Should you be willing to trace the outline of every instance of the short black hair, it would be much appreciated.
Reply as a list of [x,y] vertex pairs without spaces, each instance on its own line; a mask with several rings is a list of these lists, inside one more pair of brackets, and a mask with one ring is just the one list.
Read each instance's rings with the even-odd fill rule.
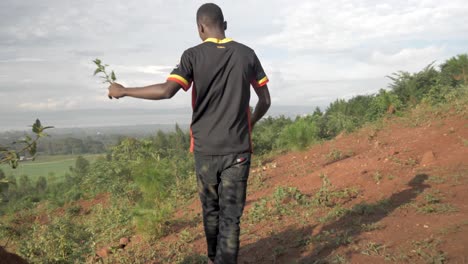
[[197,12],[197,22],[205,25],[209,27],[223,27],[224,19],[224,17],[221,8],[217,5],[213,3],[208,3],[201,5]]

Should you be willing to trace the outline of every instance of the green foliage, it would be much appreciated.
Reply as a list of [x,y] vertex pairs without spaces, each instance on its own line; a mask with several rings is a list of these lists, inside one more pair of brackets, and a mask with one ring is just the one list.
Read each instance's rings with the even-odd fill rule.
[[294,206],[299,205],[307,205],[308,201],[307,197],[303,194],[295,187],[283,187],[279,186],[281,187],[276,188],[273,194],[273,207],[277,214],[283,215],[287,215],[293,212]]
[[269,215],[269,209],[267,206],[267,199],[260,199],[260,200],[254,203],[252,207],[249,211],[248,217],[248,221],[251,223],[255,223],[268,219]]
[[396,94],[394,92],[381,89],[377,95],[373,98],[369,106],[369,108],[365,114],[367,120],[372,121],[376,120],[380,118],[386,114],[390,114],[394,111],[400,111],[403,106],[403,104]]
[[26,258],[32,263],[84,263],[86,259],[93,251],[93,234],[88,231],[81,225],[72,222],[69,217],[58,217],[47,225],[34,224],[27,239],[20,240],[20,254]]
[[132,233],[132,202],[125,198],[121,198],[120,200],[114,201],[107,205],[98,204],[93,207],[86,218],[83,217],[86,230],[92,234],[91,238],[94,244],[101,245],[109,243],[111,241],[118,241],[120,238],[128,236]]
[[18,168],[18,163],[20,159],[20,155],[26,155],[27,152],[31,157],[35,157],[37,150],[37,144],[39,139],[48,135],[44,131],[54,127],[50,126],[43,127],[39,119],[36,119],[35,123],[33,123],[32,127],[32,131],[35,135],[35,138],[33,138],[28,135],[26,135],[24,139],[22,139],[17,142],[13,142],[13,144],[20,144],[24,146],[18,151],[8,147],[0,145],[0,164],[4,163],[8,163],[12,168]]
[[326,156],[328,163],[332,163],[338,161],[351,157],[351,156],[355,154],[351,151],[348,151],[348,153],[344,153],[341,151],[337,149],[332,149]]
[[100,74],[104,76],[98,76],[103,79],[104,79],[103,83],[108,83],[110,84],[116,81],[116,76],[113,70],[112,70],[110,74],[108,72],[107,74],[106,67],[110,66],[107,64],[102,64],[102,61],[99,59],[97,58],[94,60],[93,61],[97,68],[95,69],[94,74],[95,75]]
[[[468,98],[468,90],[464,84],[467,71],[466,54],[453,58],[442,64],[440,72],[431,64],[417,73],[398,72],[389,77],[391,81],[388,90],[382,89],[377,94],[356,96],[348,100],[339,99],[331,103],[324,113],[317,107],[311,116],[299,117],[294,121],[288,118],[282,117],[274,118],[270,117],[263,120],[256,126],[253,136],[254,148],[256,153],[262,155],[277,151],[295,149],[293,150],[303,149],[310,145],[325,139],[330,139],[343,132],[351,132],[361,127],[366,123],[378,121],[382,118],[414,107],[421,102],[434,106],[450,103],[458,111],[467,111],[465,106],[467,100],[460,100],[460,98]],[[449,81],[445,81],[448,77]]]
[[316,206],[327,207],[333,207],[338,204],[343,204],[357,197],[360,191],[356,188],[349,188],[339,189],[333,186],[330,181],[326,175],[323,174],[319,176],[322,180],[322,184],[319,190],[314,195],[312,200],[312,204]]
[[391,87],[393,91],[398,96],[399,100],[411,106],[419,103],[424,96],[432,87],[438,83],[439,72],[435,69],[432,63],[427,66],[421,71],[415,74],[411,74],[407,72],[402,72],[394,73],[393,76],[388,76],[392,81]]
[[81,155],[77,157],[74,168],[72,170],[74,174],[78,177],[82,177],[86,175],[88,173],[90,165],[89,161],[82,156]]
[[265,154],[271,152],[276,149],[275,143],[277,139],[280,135],[283,129],[287,126],[292,125],[293,121],[285,116],[281,116],[276,118],[270,117],[261,120],[255,127],[253,135],[254,151],[260,155]]
[[462,85],[468,85],[468,54],[461,54],[451,58],[440,65],[440,84],[445,85],[452,87],[456,87]]
[[331,190],[332,186],[327,176],[322,174],[320,177],[322,180],[322,185],[318,192],[315,195],[314,199],[314,203],[317,205],[329,206],[329,207],[334,205],[331,201]]
[[426,239],[418,241],[413,241],[412,244],[413,248],[411,251],[416,257],[422,260],[426,263],[439,264],[447,263],[448,259],[445,252],[439,249],[441,242],[439,239],[428,238],[430,239]]
[[455,212],[459,211],[455,207],[447,203],[443,203],[443,195],[440,191],[436,190],[427,193],[423,196],[424,200],[419,202],[415,204],[415,206],[418,212],[424,214],[438,214]]
[[276,146],[281,149],[288,149],[299,150],[304,149],[313,143],[318,141],[319,129],[317,125],[314,122],[307,118],[298,118],[295,122],[285,127],[281,132],[278,137],[276,142]]

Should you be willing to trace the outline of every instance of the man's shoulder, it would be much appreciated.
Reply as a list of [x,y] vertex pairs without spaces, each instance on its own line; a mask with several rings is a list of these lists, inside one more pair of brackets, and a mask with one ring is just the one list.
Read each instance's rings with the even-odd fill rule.
[[242,43],[236,41],[232,41],[232,45],[236,46],[236,48],[240,49],[246,52],[253,53],[254,53],[254,50],[248,46]]

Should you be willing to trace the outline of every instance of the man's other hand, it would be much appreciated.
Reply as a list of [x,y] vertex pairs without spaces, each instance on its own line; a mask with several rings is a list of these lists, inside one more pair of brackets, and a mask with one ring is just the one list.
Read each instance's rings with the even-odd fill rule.
[[108,89],[109,91],[108,95],[109,99],[116,98],[114,99],[118,99],[125,96],[125,87],[118,83],[115,83],[115,82],[111,84]]

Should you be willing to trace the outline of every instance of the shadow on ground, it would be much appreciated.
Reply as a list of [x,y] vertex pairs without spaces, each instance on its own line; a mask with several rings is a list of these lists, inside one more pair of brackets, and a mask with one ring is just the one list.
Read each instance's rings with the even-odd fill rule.
[[7,251],[2,247],[0,245],[0,263],[5,264],[27,264],[28,262],[19,256],[13,253],[11,253]]
[[[429,176],[425,174],[418,174],[408,184],[409,188],[394,194],[387,198],[373,203],[361,203],[348,210],[339,218],[323,226],[318,234],[314,236],[311,235],[316,226],[306,226],[302,228],[289,228],[282,232],[260,240],[254,243],[243,246],[240,252],[240,259],[239,263],[243,264],[264,263],[328,263],[334,251],[341,246],[350,243],[351,241],[358,242],[357,238],[361,233],[366,231],[366,227],[374,225],[398,208],[415,200],[419,194],[429,187],[425,182]],[[306,250],[311,253],[305,255]]]

